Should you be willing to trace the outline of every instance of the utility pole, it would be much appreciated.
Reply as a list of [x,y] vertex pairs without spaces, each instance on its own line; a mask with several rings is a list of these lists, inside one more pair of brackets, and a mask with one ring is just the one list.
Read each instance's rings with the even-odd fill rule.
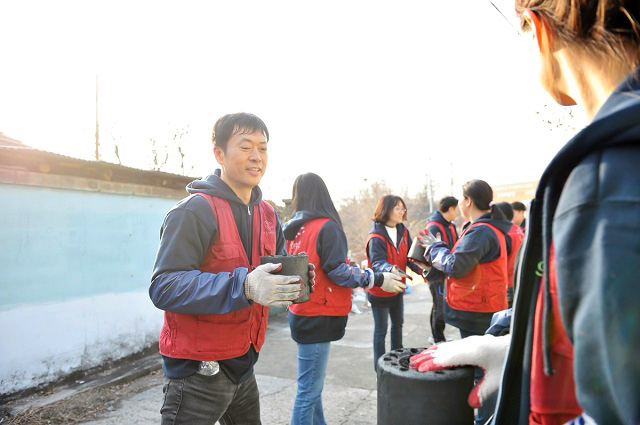
[[96,75],[96,90],[95,94],[96,104],[95,108],[96,112],[95,131],[95,158],[97,162],[99,159],[99,133],[98,112],[98,75]]
[[454,196],[454,191],[453,193],[454,187],[454,176],[453,167],[453,163],[451,160],[450,165],[450,196]]

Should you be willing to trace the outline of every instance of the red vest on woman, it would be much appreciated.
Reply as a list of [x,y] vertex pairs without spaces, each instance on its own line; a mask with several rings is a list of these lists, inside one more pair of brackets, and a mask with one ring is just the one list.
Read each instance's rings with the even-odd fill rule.
[[350,288],[344,288],[332,282],[322,269],[322,261],[316,250],[318,236],[322,227],[331,219],[325,218],[319,218],[307,222],[302,226],[293,241],[287,241],[287,251],[291,256],[305,251],[309,258],[309,262],[314,264],[316,273],[314,290],[308,302],[299,304],[293,304],[288,308],[291,313],[301,316],[347,316],[352,307],[352,292]]
[[508,308],[507,289],[508,274],[507,269],[507,252],[505,235],[493,226],[487,223],[472,223],[454,246],[452,251],[453,255],[460,242],[471,228],[478,226],[485,226],[491,229],[497,236],[500,246],[500,257],[492,262],[477,265],[466,276],[459,278],[448,276],[446,286],[446,302],[451,308],[462,311],[490,313],[500,311]]
[[[377,238],[382,240],[386,243],[387,261],[389,264],[397,266],[398,269],[405,271],[407,267],[408,241],[408,230],[405,228],[398,247],[397,248],[382,235],[374,233],[369,233],[366,243],[365,250],[368,262],[368,267],[371,268],[371,262],[369,255],[368,245],[373,238]],[[380,287],[374,287],[366,291],[370,294],[377,297],[392,297],[402,293],[393,293],[382,290]],[[407,279],[402,279],[403,284]]]
[[531,408],[530,417],[530,424],[555,425],[561,425],[580,415],[582,411],[576,399],[575,386],[573,375],[574,366],[573,346],[567,335],[561,320],[558,298],[555,253],[553,244],[550,253],[549,266],[550,274],[549,278],[550,290],[552,297],[553,320],[551,324],[551,361],[555,374],[547,377],[544,372],[542,330],[544,298],[544,288],[541,284],[536,304],[533,342],[530,391]]
[[427,223],[426,227],[427,231],[431,226],[437,226],[443,236],[443,240],[449,248],[456,244],[457,240],[457,234],[455,226],[453,223],[449,223],[449,228],[453,239],[451,242],[448,237],[443,224],[435,221],[432,221]]
[[[230,359],[244,355],[252,344],[258,353],[263,344],[267,327],[268,315],[268,308],[254,302],[249,307],[229,313],[217,315],[194,315],[165,312],[159,343],[160,353],[166,357],[203,361],[216,361]],[[276,255],[276,216],[273,207],[264,201],[254,207],[253,212],[252,263],[250,264],[239,235],[231,208],[226,200],[199,193],[193,196],[202,196],[209,202],[218,223],[218,236],[206,254],[200,268],[201,272],[218,273],[225,272],[232,273],[237,267],[246,267],[250,271],[260,264],[260,255]]]
[[508,256],[507,271],[508,269],[508,287],[511,288],[514,286],[514,280],[515,264],[518,253],[523,243],[524,239],[524,234],[520,227],[514,224],[513,225],[507,235],[511,238],[512,245],[511,252]]

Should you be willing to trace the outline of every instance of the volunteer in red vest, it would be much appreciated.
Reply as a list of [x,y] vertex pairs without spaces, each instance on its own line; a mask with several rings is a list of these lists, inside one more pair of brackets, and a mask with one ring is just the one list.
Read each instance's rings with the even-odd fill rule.
[[375,287],[367,290],[367,296],[372,308],[374,323],[374,339],[373,343],[374,359],[374,369],[377,370],[377,361],[386,351],[386,337],[389,319],[391,319],[391,350],[403,348],[402,335],[402,329],[404,317],[403,297],[406,280],[406,269],[408,265],[415,273],[422,273],[421,269],[414,263],[407,264],[407,255],[411,245],[411,239],[408,231],[403,224],[407,217],[406,205],[400,196],[387,195],[379,199],[372,219],[375,223],[369,233],[366,244],[366,253],[368,261],[368,267],[379,273],[391,272],[403,278],[403,290],[399,292],[389,291],[379,287]]
[[508,287],[507,292],[509,307],[511,307],[513,302],[516,263],[519,255],[520,249],[524,240],[524,233],[521,228],[521,227],[513,223],[514,211],[512,205],[507,202],[502,202],[496,204],[501,210],[505,216],[506,220],[512,222],[511,228],[507,236],[511,239],[512,248],[508,258]]
[[[439,209],[433,212],[429,217],[425,230],[429,232],[435,237],[443,241],[451,250],[458,239],[457,230],[453,222],[459,214],[458,201],[454,196],[449,196],[441,199],[439,203]],[[445,341],[444,331],[445,327],[444,314],[444,290],[446,275],[438,269],[432,267],[426,274],[426,279],[429,286],[433,301],[430,319],[432,333],[433,343],[439,343]]]
[[640,2],[593,0],[516,0],[516,8],[525,40],[536,57],[543,87],[561,105],[576,105],[590,123],[564,145],[552,160],[541,177],[529,210],[526,239],[522,251],[510,335],[477,337],[476,341],[458,341],[444,344],[412,361],[425,364],[424,370],[467,364],[479,365],[498,378],[485,381],[476,391],[481,398],[499,390],[493,425],[562,424],[592,424],[623,425],[640,423],[640,312],[637,300],[640,287],[640,126]]
[[[165,311],[159,344],[163,370],[167,379],[163,389],[162,424],[220,423],[225,424],[260,424],[259,395],[253,369],[265,338],[269,306],[287,307],[301,292],[300,277],[274,275],[281,265],[270,264],[259,266],[261,255],[286,254],[285,242],[278,216],[272,207],[264,201],[258,185],[266,170],[269,133],[263,121],[250,113],[224,115],[215,124],[213,132],[214,155],[221,167],[205,179],[192,182],[186,188],[191,195],[176,204],[168,213],[161,228],[161,238],[149,291],[151,299],[158,308]],[[309,273],[312,282],[314,273],[311,269]]]
[[322,392],[327,366],[331,342],[341,339],[344,335],[348,317],[352,304],[352,288],[360,287],[368,289],[379,287],[391,293],[401,292],[404,287],[399,277],[392,273],[375,273],[370,269],[362,270],[357,265],[347,266],[347,241],[340,218],[324,182],[317,174],[309,173],[298,176],[294,184],[292,205],[296,215],[283,226],[289,255],[306,252],[317,273],[315,290],[308,302],[289,306],[289,323],[292,337],[297,344],[298,352],[298,370],[297,391],[291,421],[292,425],[325,424],[322,402]]
[[[484,335],[490,325],[494,313],[506,309],[508,305],[507,293],[508,277],[508,257],[511,251],[511,240],[507,235],[512,225],[497,206],[493,204],[493,191],[489,184],[481,180],[471,180],[462,187],[463,198],[459,205],[462,215],[469,223],[452,249],[448,248],[446,244],[429,234],[420,234],[420,241],[428,246],[425,256],[433,267],[443,272],[447,277],[445,293],[445,306],[444,310],[445,322],[458,328],[462,339],[476,335]],[[487,408],[478,410],[475,424],[484,424],[492,413]],[[483,377],[481,370],[476,368],[476,381],[480,381]]]
[[524,233],[526,230],[526,220],[525,216],[526,210],[526,206],[522,202],[516,201],[511,203],[511,206],[513,210],[513,217],[512,222],[518,226]]
[[[459,204],[460,210],[464,218],[470,222],[451,250],[444,241],[438,241],[432,244],[425,254],[427,260],[437,269],[447,276],[444,314],[446,323],[459,328],[462,338],[474,335],[482,335],[489,327],[493,313],[507,308],[508,256],[511,250],[510,241],[507,236],[512,224],[507,221],[499,208],[492,204],[493,194],[492,188],[483,180],[471,180],[462,187],[463,199]],[[426,236],[421,233],[421,240]],[[427,235],[433,241],[433,236]]]

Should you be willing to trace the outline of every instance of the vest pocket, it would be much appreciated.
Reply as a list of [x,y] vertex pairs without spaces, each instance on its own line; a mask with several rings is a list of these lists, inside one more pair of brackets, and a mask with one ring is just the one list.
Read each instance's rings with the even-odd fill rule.
[[[234,312],[227,315],[223,315],[219,316],[215,315],[199,315],[197,319],[197,323],[195,347],[196,351],[203,352],[217,352],[238,349],[244,347],[249,339],[250,326],[248,322],[250,315],[250,308],[246,308],[239,311],[243,313],[246,309],[246,319],[242,319],[232,320],[229,316],[239,312]],[[212,316],[216,317],[223,320],[211,319]],[[201,320],[202,316],[208,320]]]

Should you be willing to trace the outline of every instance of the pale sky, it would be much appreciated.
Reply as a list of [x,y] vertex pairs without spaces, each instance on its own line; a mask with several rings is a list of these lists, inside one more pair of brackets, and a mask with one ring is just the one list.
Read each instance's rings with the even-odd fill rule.
[[[271,132],[269,166],[261,187],[267,200],[290,197],[292,182],[298,174],[313,170],[326,180],[335,202],[353,195],[373,181],[385,181],[397,194],[414,194],[424,186],[429,169],[442,188],[438,194],[448,194],[453,171],[454,195],[459,195],[461,183],[476,177],[495,185],[536,180],[548,162],[582,122],[579,117],[568,119],[567,111],[553,104],[539,86],[529,45],[486,0],[434,1],[277,1],[137,2],[131,1],[3,1],[0,5],[0,132],[40,149],[85,159],[95,158],[95,79],[99,75],[99,111],[101,159],[117,163],[114,151],[116,143],[123,165],[148,169],[152,161],[150,137],[162,147],[181,131],[187,131],[181,140],[189,175],[204,176],[217,167],[211,149],[211,128],[216,119],[226,113],[244,111],[259,115]],[[162,171],[179,172],[177,148],[170,146],[170,162]],[[501,7],[508,15],[511,2],[500,0]]]

